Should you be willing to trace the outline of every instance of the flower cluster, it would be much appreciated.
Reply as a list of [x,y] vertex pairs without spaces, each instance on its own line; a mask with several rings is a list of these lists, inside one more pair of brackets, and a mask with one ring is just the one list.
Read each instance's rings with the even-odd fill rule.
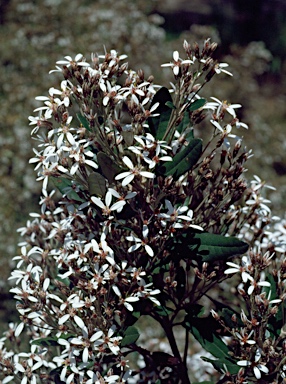
[[[198,94],[212,77],[221,73],[229,74],[224,63],[218,63],[211,57],[217,45],[206,39],[202,49],[184,42],[185,59],[180,59],[178,51],[174,51],[171,67],[176,81],[173,85],[174,97],[166,88],[155,86],[152,76],[145,80],[143,70],[131,71],[125,61],[126,57],[113,50],[103,55],[92,55],[90,64],[81,54],[58,61],[55,72],[63,76],[59,89],[51,87],[48,96],[37,97],[44,104],[34,111],[38,114],[29,118],[33,136],[39,143],[30,162],[34,163],[38,181],[43,182],[39,213],[32,213],[27,226],[19,230],[23,237],[19,254],[14,259],[17,264],[9,279],[16,283],[11,290],[17,301],[20,323],[11,326],[1,342],[1,379],[3,383],[109,383],[158,382],[172,375],[174,382],[189,383],[188,368],[188,335],[183,350],[174,337],[174,327],[180,325],[188,334],[193,333],[207,350],[214,351],[200,326],[212,317],[202,317],[201,299],[217,302],[208,294],[211,289],[221,290],[227,275],[241,273],[243,284],[238,291],[245,300],[248,309],[241,310],[240,323],[232,312],[231,326],[213,309],[212,313],[220,327],[232,339],[228,346],[216,335],[217,325],[211,325],[218,346],[228,351],[219,364],[213,366],[220,372],[229,374],[231,382],[237,382],[244,374],[259,380],[263,374],[283,375],[283,367],[272,368],[269,363],[277,366],[283,348],[282,333],[276,332],[271,319],[280,323],[279,307],[285,295],[285,263],[276,260],[280,273],[265,274],[274,259],[270,237],[271,214],[261,192],[264,185],[258,177],[248,185],[244,177],[244,165],[251,153],[242,151],[241,142],[232,132],[232,128],[247,127],[236,118],[235,110],[239,105],[215,100],[208,102]],[[169,341],[171,354],[160,351],[152,351],[139,344],[138,317],[150,317],[160,325]],[[195,137],[195,127],[208,117],[213,131],[204,147],[201,138]],[[20,344],[20,335],[25,329],[30,340],[30,352],[9,349],[9,343]],[[241,266],[228,259],[245,253],[251,244],[250,259],[243,258]],[[285,243],[276,241],[274,252],[285,253]],[[50,190],[52,185],[59,190],[60,197]],[[243,373],[233,368],[228,372],[233,367],[245,366]],[[262,257],[258,244],[266,251]],[[135,361],[139,353],[141,360]]]

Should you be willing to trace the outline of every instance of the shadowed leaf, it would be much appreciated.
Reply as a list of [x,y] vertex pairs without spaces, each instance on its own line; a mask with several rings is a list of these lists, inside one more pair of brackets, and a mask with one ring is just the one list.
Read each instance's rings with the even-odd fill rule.
[[159,103],[157,108],[154,113],[160,116],[150,117],[148,120],[149,128],[152,135],[158,139],[162,138],[166,130],[172,112],[172,108],[174,108],[171,95],[166,87],[161,87],[157,92],[153,98],[150,107],[151,108],[154,104]]
[[123,338],[120,345],[123,346],[121,347],[127,346],[131,344],[136,342],[140,335],[139,332],[136,327],[132,326],[131,326],[127,328],[124,333]]
[[117,175],[121,170],[121,168],[115,163],[113,159],[106,154],[102,152],[97,153],[97,160],[100,167],[101,171],[110,183],[112,183],[114,179],[115,175]]
[[181,151],[174,156],[173,161],[166,163],[161,167],[159,168],[159,172],[167,176],[173,176],[176,180],[182,175],[187,172],[191,170],[192,168],[197,162],[201,155],[202,151],[202,139],[191,139],[188,145]]
[[106,183],[106,179],[100,174],[96,172],[92,172],[88,177],[88,184],[90,195],[103,196],[105,196],[107,190]]
[[211,234],[207,232],[198,232],[190,230],[180,236],[178,236],[172,240],[170,247],[173,259],[188,259],[192,258],[204,262],[212,262],[222,260],[226,260],[232,257],[244,254],[247,250],[249,246],[244,242],[234,237],[227,237],[217,234]]

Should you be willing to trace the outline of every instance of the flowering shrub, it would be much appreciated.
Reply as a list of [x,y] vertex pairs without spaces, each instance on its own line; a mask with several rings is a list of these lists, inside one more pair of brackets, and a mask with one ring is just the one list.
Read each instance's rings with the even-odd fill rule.
[[[175,79],[170,90],[154,84],[154,77],[145,78],[142,70],[130,71],[123,55],[113,50],[105,55],[92,55],[90,64],[80,53],[74,59],[69,56],[58,62],[55,71],[63,77],[59,88],[50,87],[48,96],[37,97],[43,104],[30,119],[32,134],[38,145],[30,162],[35,164],[42,186],[41,211],[31,214],[31,219],[20,232],[24,239],[20,245],[21,253],[13,259],[18,263],[10,278],[17,283],[10,291],[14,293],[21,322],[11,325],[1,340],[1,383],[189,383],[201,379],[192,361],[191,351],[194,338],[201,344],[203,359],[213,368],[212,377],[218,383],[283,382],[285,375],[284,306],[286,269],[285,254],[285,224],[278,218],[273,217],[262,192],[266,185],[257,176],[248,184],[244,177],[244,164],[252,154],[242,148],[242,142],[235,131],[248,126],[238,120],[235,110],[241,106],[213,98],[209,102],[200,94],[212,77],[224,73],[230,76],[225,63],[217,63],[212,57],[216,44],[206,40],[202,48],[184,42],[184,59],[175,51],[171,62],[162,66],[171,68]],[[147,338],[148,318],[163,331],[169,349],[154,349]],[[201,120],[209,120],[211,129],[208,141],[204,142],[199,136]],[[49,187],[52,183],[60,193],[59,198]],[[145,327],[140,326],[141,318],[146,318]]]

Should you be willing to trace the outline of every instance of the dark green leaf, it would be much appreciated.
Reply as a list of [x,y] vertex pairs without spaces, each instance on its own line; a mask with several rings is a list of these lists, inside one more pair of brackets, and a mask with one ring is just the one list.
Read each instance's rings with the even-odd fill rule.
[[167,316],[172,313],[174,312],[173,309],[163,306],[157,306],[155,307],[154,308],[154,312],[160,316]]
[[159,118],[159,122],[157,126],[156,136],[155,134],[155,136],[157,140],[162,140],[167,129],[168,125],[172,112],[171,108],[166,111],[161,113]]
[[66,195],[69,199],[81,202],[85,202],[85,200],[79,197],[79,196],[75,191],[73,188],[73,184],[72,180],[68,179],[64,177],[53,177],[51,178],[55,186],[62,194],[62,195]]
[[270,295],[269,300],[272,300],[277,299],[277,285],[274,277],[271,273],[267,273],[266,279],[265,280],[270,283],[270,287],[263,287],[263,290],[266,294],[268,298],[269,293]]
[[[191,122],[189,116],[189,112],[187,111],[185,111],[182,121],[180,123],[177,128],[177,131],[180,133],[184,132],[191,124],[190,124]],[[192,134],[193,135],[193,132],[192,130]],[[194,137],[192,136],[192,138]]]
[[192,103],[191,104],[188,108],[189,111],[194,111],[204,106],[206,102],[206,100],[202,98],[200,99],[198,99]]
[[57,280],[61,282],[68,287],[70,284],[70,280],[67,278],[63,279],[57,276],[56,278],[55,276],[55,280]]
[[216,335],[217,330],[220,326],[211,316],[203,318],[199,317],[194,317],[193,318],[191,314],[186,316],[186,325],[189,330],[196,339],[202,346],[206,351],[212,354],[215,357],[219,360],[213,360],[202,358],[204,360],[211,362],[218,371],[222,372],[223,364],[225,364],[229,372],[234,374],[238,372],[239,368],[236,363],[230,357],[230,351],[228,347],[218,335]]
[[225,372],[225,367],[226,367],[228,372],[233,375],[237,374],[240,368],[235,362],[230,359],[226,358],[221,358],[217,360],[210,359],[205,357],[201,357],[201,359],[212,364],[215,369],[220,372],[223,373]]
[[52,177],[52,180],[54,184],[57,188],[63,195],[67,193],[71,188],[72,186],[72,182],[71,180],[64,177]]
[[100,173],[96,172],[92,172],[88,177],[88,184],[90,195],[94,195],[102,197],[103,196],[105,196],[107,189],[106,184],[106,180]]
[[[159,105],[155,111],[153,112],[160,115],[159,116],[151,117],[148,120],[149,127],[151,134],[157,138],[157,133],[159,126],[161,120],[161,125],[160,131],[163,131],[164,127],[164,125],[163,121],[169,121],[168,115],[170,117],[172,111],[169,106],[173,105],[172,101],[172,97],[167,88],[165,87],[161,87],[157,92],[153,98],[150,107],[151,108],[154,104],[159,103]],[[166,113],[165,117],[161,119],[161,115],[163,114]]]
[[[222,317],[225,324],[227,326],[231,328],[235,328],[235,326],[243,326],[243,323],[238,313],[231,309],[226,307],[219,311],[220,314],[221,312],[221,317]],[[233,321],[232,318],[235,314],[236,320],[236,322]]]
[[165,104],[166,106],[172,109],[176,109],[175,105],[170,101],[167,101]]
[[248,248],[248,244],[234,237],[226,237],[221,235],[198,231],[189,230],[182,234],[182,235],[172,239],[172,243],[170,243],[170,249],[172,252],[174,259],[188,259],[192,258],[206,262],[212,262],[220,260],[226,260],[232,257],[244,254]]
[[[169,109],[171,104],[173,105],[172,100],[173,102],[172,97],[170,93],[166,87],[161,87],[156,93],[153,98],[150,106],[151,108],[154,104],[159,103],[159,105],[155,111],[160,114],[165,111]],[[168,103],[169,105],[166,104]]]
[[[268,321],[267,328],[271,334],[272,338],[276,338],[280,335],[282,327],[284,326],[285,322],[286,308],[286,304],[284,300],[283,302],[279,304],[277,313],[273,316],[270,317]],[[277,291],[277,283],[275,280],[274,276],[270,273],[268,273],[265,280],[269,282],[272,285],[269,287],[263,287],[263,291],[265,291],[267,296],[266,297],[270,296],[268,300],[273,300],[278,298]]]
[[127,346],[137,341],[140,335],[139,332],[136,327],[132,326],[129,326],[125,331],[123,335],[123,340],[122,338],[121,345],[122,347]]
[[235,237],[227,237],[220,235],[216,234],[212,234],[205,232],[199,232],[195,234],[194,239],[199,241],[200,243],[198,250],[198,254],[202,256],[202,261],[206,262],[210,262],[225,259],[239,255],[243,254],[247,251],[249,246],[244,242],[240,240]]
[[212,333],[213,334],[208,333],[207,337],[205,336],[209,326],[208,322],[203,322],[201,318],[200,320],[201,324],[205,325],[203,326],[205,327],[198,327],[191,325],[190,330],[190,331],[193,335],[200,343],[205,350],[210,353],[215,357],[218,358],[229,357],[229,351],[227,345],[218,337]]
[[48,338],[43,338],[37,339],[32,341],[31,344],[36,345],[38,345],[44,347],[55,346],[59,345],[58,342],[58,338],[56,337],[46,337]]
[[60,338],[67,340],[70,338],[75,337],[75,334],[71,333],[67,333],[65,334],[61,334],[61,337]]
[[89,131],[91,131],[90,126],[88,121],[84,116],[79,113],[78,112],[77,117],[79,121],[82,125],[85,128]]
[[120,166],[115,163],[114,159],[113,159],[106,154],[100,151],[97,155],[97,160],[100,167],[101,171],[110,183],[114,181],[115,174],[116,176],[121,170]]
[[[199,304],[191,304],[187,307],[185,307],[186,311],[188,315],[186,318],[186,321],[189,317],[190,319],[194,318],[198,318],[197,317],[201,318],[205,311],[205,307]],[[216,325],[218,324],[217,322]]]
[[202,151],[202,139],[191,139],[188,145],[182,150],[174,156],[173,161],[167,162],[161,167],[159,168],[159,172],[166,176],[170,176],[170,175],[174,177],[174,179],[178,179],[182,175],[187,172],[191,170],[192,168],[197,162],[201,155]]
[[124,325],[126,328],[134,325],[138,320],[141,315],[141,312],[140,312],[142,308],[140,306],[140,311],[134,310],[132,313],[130,312],[129,311],[124,321]]

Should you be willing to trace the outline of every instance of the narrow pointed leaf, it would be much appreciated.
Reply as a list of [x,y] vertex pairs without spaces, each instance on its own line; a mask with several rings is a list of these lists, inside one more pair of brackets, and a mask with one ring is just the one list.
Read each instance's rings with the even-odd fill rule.
[[176,106],[170,101],[168,101],[164,104],[171,109],[176,109]]
[[225,371],[225,367],[226,367],[228,372],[233,375],[237,374],[240,368],[235,362],[227,358],[221,358],[217,360],[210,359],[206,357],[201,357],[202,360],[207,362],[211,363],[216,370],[222,373],[226,372]]
[[170,175],[174,177],[174,179],[178,179],[182,175],[187,172],[191,170],[192,168],[197,162],[201,155],[202,151],[202,139],[191,139],[188,145],[182,151],[175,155],[172,162],[165,162],[164,166],[160,167],[159,172],[166,176],[170,176]]
[[105,196],[107,189],[106,184],[106,180],[102,175],[97,172],[92,172],[88,177],[88,184],[90,195],[103,196]]
[[230,353],[231,351],[227,345],[223,341],[220,337],[216,335],[218,324],[214,319],[210,316],[204,318],[198,317],[186,316],[186,326],[199,343],[201,344],[203,348],[218,360],[213,360],[203,357],[202,359],[209,362],[213,364],[215,368],[222,372],[225,364],[229,372],[233,374],[237,373],[239,369],[235,361],[231,360]]
[[78,113],[77,116],[77,117],[79,121],[82,125],[85,128],[89,131],[91,131],[91,129],[88,121],[82,114]]
[[58,338],[54,337],[49,337],[45,338],[42,338],[34,340],[30,343],[33,345],[38,345],[44,347],[55,346],[59,345],[58,342]]
[[198,99],[192,103],[191,104],[188,109],[189,111],[193,111],[197,110],[205,105],[206,101],[205,99],[201,98],[202,99]]
[[57,188],[63,195],[66,194],[71,187],[72,183],[71,180],[68,179],[64,177],[53,177],[52,180],[54,184]]
[[190,323],[187,323],[189,330],[196,339],[201,344],[203,348],[217,358],[229,357],[229,350],[227,345],[223,342],[221,338],[215,335],[216,328],[215,330],[211,325],[212,323],[208,320],[213,320],[208,317],[206,318],[195,318],[190,321]]

